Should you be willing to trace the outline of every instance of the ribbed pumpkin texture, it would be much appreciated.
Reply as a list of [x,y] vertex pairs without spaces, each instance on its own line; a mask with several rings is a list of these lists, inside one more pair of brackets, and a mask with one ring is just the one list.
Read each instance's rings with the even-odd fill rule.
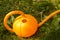
[[29,37],[33,35],[33,33],[34,35],[37,30],[38,26],[38,22],[37,21],[33,16],[25,14],[26,17],[18,16],[15,20],[13,24],[13,29],[16,34],[17,35],[23,37]]

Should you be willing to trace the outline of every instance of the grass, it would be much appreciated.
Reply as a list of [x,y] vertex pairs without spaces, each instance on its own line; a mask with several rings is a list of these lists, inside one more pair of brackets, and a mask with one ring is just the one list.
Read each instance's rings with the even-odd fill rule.
[[[31,37],[27,38],[23,38],[19,37],[16,35],[15,34],[15,33],[9,31],[4,27],[3,20],[5,15],[9,12],[13,10],[21,10],[25,12],[25,14],[30,14],[34,16],[38,21],[39,22],[40,22],[48,15],[58,9],[59,8],[55,8],[57,7],[50,2],[46,1],[40,2],[29,0],[28,1],[22,0],[0,0],[0,40],[60,40],[60,15],[59,14],[54,16],[55,17],[53,17],[42,26],[39,28],[38,29],[36,33],[37,34],[35,34]],[[13,17],[10,18],[13,19]],[[10,21],[9,23],[11,23]]]

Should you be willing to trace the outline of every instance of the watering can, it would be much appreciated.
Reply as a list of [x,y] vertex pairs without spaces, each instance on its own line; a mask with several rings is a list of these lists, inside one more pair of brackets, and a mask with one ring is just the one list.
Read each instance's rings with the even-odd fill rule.
[[[7,30],[14,32],[15,34],[21,37],[30,37],[35,34],[38,28],[40,27],[53,16],[60,12],[60,10],[58,10],[52,13],[43,20],[41,21],[43,22],[38,23],[38,20],[37,22],[36,18],[29,14],[23,14],[25,13],[19,10],[14,10],[16,11],[12,11],[7,14],[4,19],[4,24]],[[8,22],[9,17],[13,15],[13,14],[17,14],[21,15],[17,17],[14,21],[12,26],[14,27],[12,28],[10,28],[7,22]]]

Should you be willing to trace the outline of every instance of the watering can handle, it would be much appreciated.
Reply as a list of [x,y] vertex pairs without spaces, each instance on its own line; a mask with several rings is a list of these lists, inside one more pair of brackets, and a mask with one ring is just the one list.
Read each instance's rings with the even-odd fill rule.
[[43,21],[39,23],[39,28],[41,26],[52,17],[60,12],[60,10],[58,10],[52,13],[43,20],[41,20]]
[[17,10],[13,11],[12,11],[7,14],[4,19],[4,24],[7,30],[14,32],[12,28],[10,28],[7,22],[9,17],[13,15],[14,14],[19,14],[23,16],[25,16],[24,13],[24,12]]

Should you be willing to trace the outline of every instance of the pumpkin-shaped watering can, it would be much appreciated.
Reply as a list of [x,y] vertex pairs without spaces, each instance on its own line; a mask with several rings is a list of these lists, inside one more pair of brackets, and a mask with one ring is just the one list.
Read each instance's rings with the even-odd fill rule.
[[[53,16],[58,13],[60,12],[60,10],[58,10],[52,13],[43,20],[41,21],[43,22],[38,23],[38,22],[34,16],[33,18],[33,16],[28,14],[24,14],[24,12],[17,10],[13,11],[12,11],[7,14],[4,19],[4,24],[6,28],[7,29],[13,32],[15,32],[15,34],[21,37],[29,37],[36,33],[36,32],[38,28],[39,27],[40,27],[48,20]],[[14,14],[20,14],[20,16],[19,16],[14,20],[13,25],[13,29],[9,27],[8,23],[7,22],[9,17],[13,15]]]

